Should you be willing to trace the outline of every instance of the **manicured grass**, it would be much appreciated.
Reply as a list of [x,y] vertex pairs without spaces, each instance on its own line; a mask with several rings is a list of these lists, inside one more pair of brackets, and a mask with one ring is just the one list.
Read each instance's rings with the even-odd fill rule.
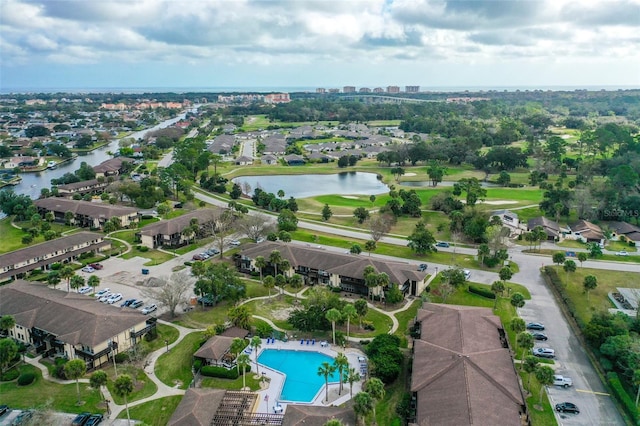
[[77,400],[76,383],[63,385],[44,380],[40,370],[30,365],[24,365],[20,367],[20,372],[33,372],[36,376],[36,380],[29,386],[18,386],[15,381],[0,383],[0,393],[2,404],[6,404],[13,408],[24,409],[48,406],[55,411],[71,413],[77,413],[88,411],[97,413],[106,411],[100,405],[102,398],[99,391],[90,388],[88,384],[80,383],[80,395],[84,404],[77,406]]
[[[129,395],[127,399],[129,403],[151,396],[157,392],[157,386],[145,373],[141,368],[129,367],[122,365],[118,365],[118,374],[128,374],[133,378],[135,377],[133,392]],[[114,389],[114,380],[116,379],[115,374],[110,375],[107,385],[115,403],[120,404],[124,404],[124,398],[115,394]],[[108,372],[113,373],[113,369]]]
[[[146,425],[153,426],[165,426],[168,422],[182,399],[180,395],[160,398],[131,407],[129,409],[130,416],[132,420],[137,420],[142,422]],[[116,417],[119,419],[127,419],[127,413],[125,409]]]
[[421,299],[417,299],[412,302],[410,307],[405,310],[395,314],[395,316],[399,323],[398,330],[394,334],[403,339],[408,333],[408,329],[409,323],[413,321],[415,318],[418,310],[422,304]]
[[[280,311],[294,307],[294,297],[286,295],[280,295],[271,299],[263,300],[255,300],[245,304],[249,309],[251,313],[260,316],[270,319],[278,327],[285,330],[293,330],[293,326],[286,321],[287,314],[284,319],[274,316],[274,311],[280,315],[279,311]],[[278,292],[278,288],[271,291],[273,292]]]
[[[376,406],[376,423],[379,425],[399,425],[403,424],[399,416],[396,412],[396,408],[401,401],[403,396],[407,392],[406,385],[409,380],[409,374],[408,370],[411,357],[409,353],[405,352],[402,368],[399,377],[392,384],[385,386],[385,395],[381,401]],[[344,389],[349,390],[348,382]]]
[[[540,385],[536,379],[534,374],[532,374],[529,387],[530,391],[528,395],[525,393],[527,405],[529,409],[531,424],[537,426],[555,426],[558,424],[552,407],[544,388],[541,389]],[[527,373],[523,372],[519,372],[522,378],[523,385],[527,386],[528,377]],[[542,397],[542,403],[540,406],[540,392],[545,393]]]
[[[243,380],[242,375],[236,379],[228,379],[209,377],[203,377],[201,384],[201,387],[206,388],[213,388],[231,390],[241,390],[243,386]],[[255,372],[248,372],[245,376],[245,385],[250,388],[251,391],[256,391],[260,389],[260,380],[255,378]],[[252,364],[252,368],[255,368],[255,364]]]
[[165,340],[168,340],[170,345],[178,339],[179,335],[179,331],[174,327],[165,324],[157,323],[157,331],[158,335],[157,338],[149,342],[144,339],[139,344],[148,352],[152,352],[157,350],[165,346]]
[[121,256],[125,259],[130,259],[136,257],[140,257],[145,258],[150,260],[143,265],[147,266],[152,266],[164,263],[165,262],[174,258],[172,254],[167,253],[156,250],[140,251],[134,246],[131,251]]
[[226,301],[218,303],[215,307],[205,307],[203,308],[201,304],[197,305],[193,310],[180,316],[179,319],[174,320],[173,322],[184,327],[197,328],[205,328],[214,324],[223,324],[227,319],[227,312],[230,306]]
[[[596,258],[589,257],[588,260],[595,261],[601,260],[612,261],[624,262],[631,263],[640,263],[640,256],[617,256],[614,254],[604,254]],[[542,255],[551,256],[557,252],[561,252],[564,250],[542,249],[537,249],[533,250],[524,250],[523,253],[533,253]],[[579,261],[577,259],[573,259],[579,267]],[[552,262],[550,260],[547,264]]]
[[155,374],[162,382],[172,387],[178,387],[181,389],[187,389],[193,378],[192,373],[192,359],[193,355],[199,346],[198,343],[203,339],[203,332],[195,332],[187,335],[181,342],[171,349],[171,351],[164,354],[159,357],[155,365]]
[[[608,296],[608,292],[615,292],[617,287],[623,287],[640,289],[640,273],[610,270],[603,270],[578,267],[575,272],[568,274],[568,285],[565,284],[566,292],[573,302],[576,316],[584,323],[588,323],[593,313],[607,310],[608,309],[614,307]],[[583,288],[584,277],[588,275],[596,276],[598,285],[596,289],[592,290],[588,296],[584,293]],[[556,270],[560,279],[565,283],[567,282],[567,275],[561,266],[552,266]]]
[[[379,334],[386,333],[390,331],[393,324],[388,315],[381,313],[370,308],[363,320],[372,322],[374,329],[373,331],[362,330],[358,328],[357,319],[351,328],[350,333],[352,337],[367,338],[372,338]],[[346,325],[335,327],[338,329],[346,333]]]
[[268,296],[269,290],[263,286],[263,285],[259,280],[242,279],[246,286],[246,297],[249,299],[257,297]]

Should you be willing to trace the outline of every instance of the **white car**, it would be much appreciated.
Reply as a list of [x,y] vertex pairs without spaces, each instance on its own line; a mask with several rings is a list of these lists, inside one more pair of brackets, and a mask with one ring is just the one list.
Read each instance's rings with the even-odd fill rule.
[[561,375],[554,375],[554,380],[553,385],[562,387],[567,388],[572,386],[572,379]]
[[466,280],[469,280],[471,276],[471,271],[466,269],[464,269],[463,272]]
[[78,293],[83,294],[89,293],[91,291],[92,287],[88,286],[82,286],[78,291]]
[[93,267],[89,266],[85,266],[85,267],[81,269],[84,272],[91,273],[95,272],[95,269]]
[[614,254],[617,256],[629,256],[629,253],[627,251],[621,250],[623,251],[619,251]]
[[141,312],[145,315],[149,314],[157,310],[157,306],[156,304],[152,304],[143,308]]
[[534,356],[544,358],[553,358],[555,357],[555,353],[554,349],[549,348],[537,347],[532,350]]
[[106,303],[111,304],[113,304],[121,300],[123,297],[121,293],[116,293],[114,294],[113,294],[108,298]]
[[106,303],[108,299],[112,296],[113,293],[109,292],[106,293],[97,300],[101,301],[99,302]]
[[110,288],[106,288],[104,289],[99,291],[95,294],[96,298],[102,297],[103,296],[108,293],[110,293]]
[[240,241],[236,240],[233,240],[229,242],[230,245],[235,246],[239,246],[241,244]]

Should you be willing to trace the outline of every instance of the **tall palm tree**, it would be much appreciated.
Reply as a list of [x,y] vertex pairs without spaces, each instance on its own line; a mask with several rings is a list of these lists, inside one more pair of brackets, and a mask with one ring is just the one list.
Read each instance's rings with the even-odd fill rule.
[[259,375],[259,369],[257,361],[258,351],[258,350],[261,346],[262,341],[260,337],[258,336],[253,336],[250,341],[250,346],[251,346],[253,350],[255,355],[256,373],[257,374]]
[[248,354],[243,353],[238,356],[236,361],[239,368],[242,368],[243,380],[243,391],[246,386],[246,369],[250,364],[250,358]]
[[255,267],[259,269],[260,275],[260,280],[264,285],[263,276],[263,268],[265,268],[268,264],[266,260],[263,256],[257,256],[254,261]]
[[337,320],[338,322],[342,317],[342,315],[338,309],[334,308],[333,308],[326,312],[326,319],[331,322],[332,326],[332,330],[333,344],[334,346],[336,343],[336,338],[335,340],[336,333],[335,328]]
[[349,367],[349,363],[347,358],[345,354],[339,353],[334,360],[334,368],[338,371],[339,375],[339,394],[340,396],[343,389],[343,377]]
[[265,277],[263,285],[268,289],[268,292],[270,298],[270,290],[275,287],[275,279],[273,276],[269,275],[270,276]]
[[78,400],[79,405],[81,401],[80,396],[79,382],[79,378],[85,374],[87,369],[86,364],[83,360],[79,359],[74,359],[67,362],[64,366],[64,373],[66,377],[72,380],[75,380]]
[[335,366],[332,365],[327,362],[323,362],[318,368],[317,372],[318,376],[324,376],[325,380],[325,393],[326,395],[325,402],[328,402],[328,378],[335,370]]
[[283,259],[281,254],[278,250],[274,250],[270,253],[269,258],[269,262],[274,268],[274,275],[278,275],[278,268]]
[[74,269],[69,266],[65,266],[59,270],[59,275],[61,279],[65,279],[67,282],[67,291],[70,292],[70,280],[75,274]]
[[357,419],[361,418],[364,420],[374,408],[375,401],[368,392],[360,392],[355,396],[354,401],[354,410]]
[[130,416],[128,404],[128,396],[132,393],[133,389],[133,381],[130,375],[126,374],[123,374],[118,377],[114,383],[114,392],[115,394],[124,398],[127,414],[128,424],[130,424]]
[[357,311],[354,305],[349,303],[344,306],[344,307],[342,312],[343,316],[347,321],[347,339],[349,338],[350,330],[350,320],[353,319],[357,318]]
[[376,416],[375,404],[384,398],[385,393],[384,384],[380,379],[376,378],[370,378],[365,384],[365,389],[371,396],[374,400],[373,408],[374,420]]
[[350,396],[353,397],[352,390],[353,392],[353,383],[356,382],[360,381],[361,377],[360,375],[354,367],[350,367],[347,372],[347,375],[345,379],[350,385]]
[[294,274],[290,277],[289,282],[290,286],[295,290],[295,296],[297,300],[298,296],[299,289],[303,287],[304,283],[302,276],[298,274]]

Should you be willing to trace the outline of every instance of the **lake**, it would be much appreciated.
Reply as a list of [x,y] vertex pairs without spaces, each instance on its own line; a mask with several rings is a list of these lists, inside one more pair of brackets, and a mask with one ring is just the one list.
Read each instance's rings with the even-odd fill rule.
[[343,172],[343,173],[320,175],[315,174],[295,175],[245,176],[232,179],[233,183],[237,183],[244,189],[245,182],[250,185],[250,195],[257,187],[267,192],[277,194],[278,190],[283,190],[286,198],[290,197],[301,198],[332,194],[341,195],[375,195],[389,192],[389,188],[377,178],[377,174],[361,172]]

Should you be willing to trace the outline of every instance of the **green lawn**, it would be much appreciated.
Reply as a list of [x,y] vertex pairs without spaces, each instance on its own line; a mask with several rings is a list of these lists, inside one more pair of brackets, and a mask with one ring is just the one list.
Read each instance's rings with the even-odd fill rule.
[[[372,338],[379,334],[386,333],[390,331],[393,324],[388,315],[379,312],[372,309],[369,309],[366,316],[364,318],[365,321],[370,321],[374,327],[374,331],[363,330],[359,328],[357,321],[353,321],[350,332],[352,337],[367,338]],[[346,333],[346,325],[342,326],[337,326],[335,330],[340,330]]]
[[[243,380],[242,375],[236,379],[228,379],[209,377],[203,377],[201,384],[201,387],[206,388],[211,388],[231,390],[241,390],[243,386]],[[248,372],[245,376],[245,385],[250,388],[251,391],[256,391],[260,389],[260,384],[259,379],[255,379],[255,372]],[[256,365],[252,364],[252,369]]]
[[[134,388],[133,392],[128,397],[128,402],[132,402],[151,396],[157,392],[157,386],[145,373],[143,369],[132,367],[127,367],[124,365],[118,365],[118,373],[121,374],[125,373],[130,375],[133,379],[135,376]],[[115,374],[110,374],[109,380],[107,386],[116,404],[124,404],[124,398],[116,395],[114,391],[114,381],[116,378]],[[113,373],[113,369],[109,369],[108,374]]]
[[[271,299],[263,300],[255,300],[245,304],[253,314],[267,318],[271,320],[280,328],[286,330],[293,330],[293,327],[286,320],[287,315],[284,316],[285,319],[280,319],[282,316],[281,311],[288,310],[294,306],[294,297],[286,295],[280,295]],[[279,290],[277,289],[272,290],[272,295]]]
[[155,351],[165,346],[165,340],[168,340],[169,344],[173,343],[178,339],[179,335],[179,331],[174,327],[165,324],[157,323],[157,338],[151,341],[146,341],[144,338],[140,343],[141,347],[148,353]]
[[[540,385],[533,374],[532,375],[529,386],[530,392],[527,394],[525,390],[526,400],[532,425],[537,426],[555,426],[558,424],[552,407],[544,389],[541,390]],[[526,388],[529,379],[527,373],[523,372],[520,372],[523,384]],[[545,393],[542,397],[542,404],[540,404],[540,392]]]
[[395,316],[399,323],[398,330],[394,334],[401,338],[405,338],[408,333],[408,329],[409,323],[413,321],[415,318],[418,310],[422,304],[421,299],[417,299],[411,303],[411,305],[408,309],[395,314]]
[[44,380],[40,370],[30,365],[24,365],[20,367],[20,372],[33,372],[36,376],[36,380],[29,386],[18,386],[15,381],[0,383],[0,393],[2,404],[6,404],[13,408],[21,409],[36,408],[48,406],[55,411],[71,413],[78,413],[88,411],[97,413],[106,411],[100,406],[102,399],[100,392],[91,388],[86,384],[80,383],[80,393],[83,404],[77,405],[76,384],[63,385]]
[[[182,396],[170,396],[157,399],[134,406],[129,409],[130,416],[132,420],[137,420],[142,422],[146,425],[153,426],[165,426],[168,422],[182,399]],[[127,419],[127,413],[125,409],[116,417],[119,419]]]
[[133,246],[132,250],[127,253],[122,255],[122,258],[126,259],[130,259],[134,257],[140,257],[145,258],[150,260],[143,265],[147,266],[152,266],[164,263],[165,262],[174,258],[175,257],[171,254],[155,250],[142,251]]
[[155,374],[162,382],[172,387],[178,387],[181,389],[187,389],[193,378],[192,371],[192,359],[193,355],[199,347],[199,343],[203,337],[203,332],[195,332],[187,335],[181,342],[171,349],[171,351],[164,354],[159,357],[155,365]]
[[176,324],[191,328],[204,328],[216,324],[223,324],[227,319],[227,312],[230,306],[228,302],[222,301],[214,307],[202,307],[202,305],[198,305],[191,311],[180,316],[179,319],[173,320]]

